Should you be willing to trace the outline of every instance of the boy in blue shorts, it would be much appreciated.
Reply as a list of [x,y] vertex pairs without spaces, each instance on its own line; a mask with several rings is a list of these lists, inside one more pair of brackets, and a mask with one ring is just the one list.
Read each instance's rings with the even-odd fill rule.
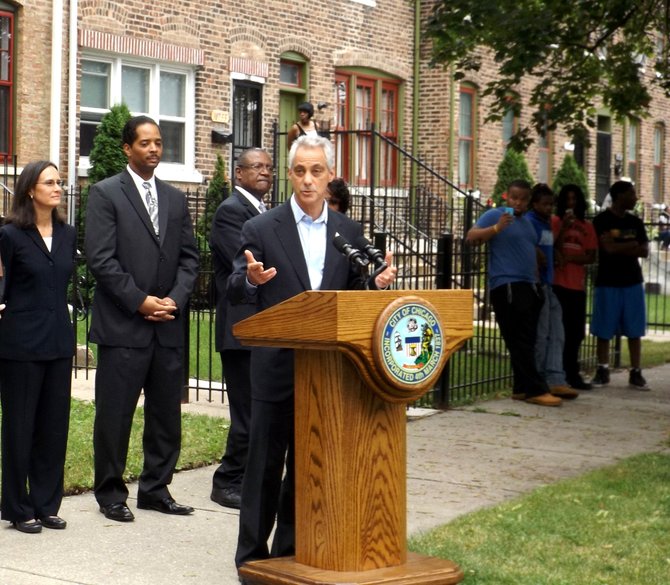
[[627,336],[631,367],[628,380],[631,387],[641,390],[649,390],[641,371],[641,339],[646,333],[645,303],[642,271],[638,258],[646,258],[648,254],[648,239],[642,220],[630,213],[637,201],[636,191],[632,183],[625,181],[617,181],[610,188],[612,205],[594,218],[593,224],[599,241],[599,256],[595,288],[591,333],[597,337],[597,350],[598,368],[592,383],[595,387],[609,384],[609,342],[616,334]]
[[535,359],[535,346],[538,318],[542,302],[541,292],[538,281],[537,252],[538,236],[530,221],[524,216],[530,200],[530,186],[527,181],[518,180],[512,182],[508,188],[507,193],[509,207],[490,209],[484,213],[466,235],[466,241],[471,244],[489,243],[489,279],[490,297],[495,313],[496,320],[510,355],[514,379],[513,398],[543,406],[561,406],[562,399],[551,394],[545,380],[537,371]]

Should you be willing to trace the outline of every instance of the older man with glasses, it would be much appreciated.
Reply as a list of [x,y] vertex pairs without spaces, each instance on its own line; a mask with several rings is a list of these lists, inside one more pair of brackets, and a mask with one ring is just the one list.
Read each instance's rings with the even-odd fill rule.
[[232,328],[234,324],[256,312],[254,304],[231,305],[226,299],[226,283],[232,271],[232,262],[240,244],[240,233],[245,222],[266,210],[263,199],[272,187],[274,169],[269,155],[261,148],[249,148],[239,156],[235,169],[235,188],[232,194],[220,204],[214,216],[210,238],[217,289],[216,331],[215,336],[216,350],[220,352],[229,405],[231,422],[225,452],[213,477],[211,500],[225,507],[240,509],[241,487],[247,460],[251,404],[250,371],[250,349],[241,345],[233,335]]

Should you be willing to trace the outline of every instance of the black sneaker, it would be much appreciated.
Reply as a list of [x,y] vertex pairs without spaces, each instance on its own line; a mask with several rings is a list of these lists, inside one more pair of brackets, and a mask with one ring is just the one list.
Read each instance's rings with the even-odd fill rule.
[[568,379],[568,383],[573,389],[578,390],[592,390],[592,384],[585,382],[580,374],[574,378]]
[[610,381],[610,375],[609,368],[598,366],[595,376],[591,379],[591,385],[596,387],[608,385]]
[[631,369],[629,375],[629,387],[639,390],[646,391],[650,390],[645,379],[642,375],[640,369]]

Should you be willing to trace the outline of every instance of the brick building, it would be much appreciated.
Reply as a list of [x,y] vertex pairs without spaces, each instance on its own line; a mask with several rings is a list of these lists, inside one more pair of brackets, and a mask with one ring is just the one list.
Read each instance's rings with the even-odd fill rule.
[[[100,119],[112,104],[125,101],[133,113],[146,113],[159,121],[167,145],[158,176],[191,188],[210,178],[218,152],[230,163],[242,148],[253,145],[272,147],[274,122],[282,129],[295,120],[297,104],[308,99],[317,107],[317,123],[343,130],[365,128],[374,121],[377,129],[400,144],[412,144],[460,187],[490,193],[496,180],[495,171],[504,153],[506,138],[516,121],[510,116],[500,124],[483,124],[487,106],[479,91],[496,71],[490,60],[476,76],[452,84],[448,69],[429,69],[430,42],[420,41],[415,19],[424,20],[433,3],[429,0],[328,0],[260,1],[202,0],[182,3],[136,0],[0,0],[0,154],[17,155],[19,168],[29,160],[49,158],[57,162],[69,184],[86,176],[93,136]],[[664,201],[664,187],[670,181],[666,148],[668,98],[656,94],[648,118],[617,123],[606,111],[600,111],[590,147],[576,151],[588,173],[592,194],[598,194],[618,176],[632,176],[647,203]],[[571,144],[559,130],[533,144],[526,155],[535,179],[549,181]],[[338,172],[354,183],[366,183],[366,138],[337,141]],[[380,171],[387,186],[397,179],[391,160]],[[523,102],[525,87],[519,87],[519,99]],[[522,108],[522,118],[531,114]]]
[[217,152],[229,156],[250,145],[272,146],[274,121],[284,128],[296,119],[298,103],[308,100],[321,105],[316,117],[320,124],[347,129],[385,120],[388,136],[399,141],[410,131],[412,94],[413,8],[406,0],[272,1],[251,0],[242,4],[226,0],[206,0],[176,4],[166,0],[117,2],[108,0],[29,0],[13,2],[0,1],[2,68],[0,108],[4,108],[0,152],[18,156],[19,166],[38,158],[50,158],[59,164],[64,178],[85,177],[96,125],[110,106],[123,100],[132,112],[148,114],[160,122],[166,146],[159,176],[186,186],[199,184],[212,174]]

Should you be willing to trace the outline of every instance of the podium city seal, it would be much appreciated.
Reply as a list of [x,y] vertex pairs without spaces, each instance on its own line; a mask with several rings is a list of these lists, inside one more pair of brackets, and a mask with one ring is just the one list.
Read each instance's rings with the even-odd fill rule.
[[382,313],[377,321],[373,343],[373,352],[377,366],[388,382],[397,387],[408,388],[424,387],[434,383],[442,368],[444,348],[443,328],[437,310],[428,302],[417,296],[407,296],[394,300]]

